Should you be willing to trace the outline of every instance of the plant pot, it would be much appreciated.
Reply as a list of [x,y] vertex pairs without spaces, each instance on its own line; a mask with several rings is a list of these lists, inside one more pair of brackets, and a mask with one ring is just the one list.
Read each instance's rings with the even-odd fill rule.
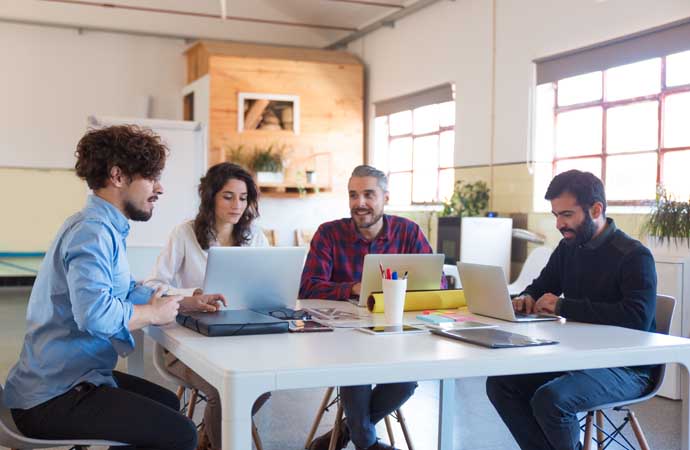
[[284,174],[281,172],[265,172],[259,171],[255,173],[258,184],[265,183],[277,183],[275,184],[283,183],[284,179]]
[[658,237],[648,236],[647,240],[649,249],[655,257],[668,257],[687,258],[690,254],[690,243],[687,238],[679,239],[672,238],[666,239],[662,242]]

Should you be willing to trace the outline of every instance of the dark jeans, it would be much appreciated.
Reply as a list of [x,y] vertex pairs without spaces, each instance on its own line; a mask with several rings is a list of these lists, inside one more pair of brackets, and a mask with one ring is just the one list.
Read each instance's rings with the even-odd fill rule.
[[372,389],[371,385],[340,387],[340,397],[346,417],[351,439],[358,448],[367,448],[374,444],[377,440],[375,424],[392,412],[401,407],[412,395],[417,386],[416,382],[404,383],[380,384]]
[[522,450],[569,450],[582,448],[580,441],[580,428],[576,414],[594,407],[608,403],[634,399],[648,393],[653,384],[648,369],[618,368],[496,377],[488,377],[486,385],[487,393],[489,398]]
[[130,447],[113,447],[119,449],[195,450],[197,443],[197,436],[195,424],[179,412],[179,402],[175,394],[162,387],[137,377],[118,372],[112,372],[119,388],[82,384],[55,398],[29,409],[13,409],[12,414],[18,429],[28,437],[43,439],[102,439],[130,444]]

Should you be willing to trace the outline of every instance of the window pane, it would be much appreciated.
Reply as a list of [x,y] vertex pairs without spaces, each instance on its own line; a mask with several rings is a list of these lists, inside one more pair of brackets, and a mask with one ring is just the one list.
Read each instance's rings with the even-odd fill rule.
[[558,81],[558,105],[562,106],[593,101],[602,100],[602,72],[599,71],[563,79]]
[[688,182],[688,168],[690,168],[690,151],[676,151],[664,154],[663,177],[662,183],[670,194],[680,201],[690,201],[690,182]]
[[439,167],[453,167],[454,163],[454,131],[448,131],[440,134],[440,152]]
[[439,111],[438,104],[434,104],[414,109],[414,134],[422,134],[437,131],[439,127]]
[[390,203],[394,205],[409,205],[411,201],[411,173],[391,173],[389,176],[389,181]]
[[606,76],[606,100],[617,100],[659,93],[660,92],[661,70],[661,58],[655,58],[648,60],[642,61],[609,69],[605,72]]
[[445,201],[449,200],[452,195],[454,186],[454,169],[445,169],[439,171],[439,201]]
[[650,153],[648,154],[628,155],[612,156],[607,159],[606,178],[606,195],[609,200],[646,200],[655,198],[656,189],[657,153]]
[[556,152],[559,157],[574,156],[602,153],[602,107],[595,107],[584,109],[561,113],[557,115],[556,134]]
[[455,101],[450,101],[439,104],[440,116],[440,124],[442,127],[455,126]]
[[436,200],[438,181],[438,144],[438,135],[433,135],[415,139],[414,144],[414,161],[413,184],[413,189],[412,202],[432,202]]
[[607,114],[607,153],[615,153],[645,150],[653,150],[658,148],[658,101],[637,103],[608,109]]
[[663,147],[668,148],[690,146],[690,126],[688,126],[688,119],[690,116],[690,92],[666,96],[665,100],[664,123],[664,130]]
[[393,172],[400,171],[407,171],[412,170],[412,138],[407,137],[403,138],[393,139],[390,144],[388,163],[389,170]]
[[409,110],[389,115],[390,133],[393,137],[394,136],[406,134],[410,134],[412,131],[412,112]]
[[556,174],[558,174],[569,170],[576,169],[582,171],[589,172],[601,179],[601,158],[597,157],[595,158],[587,158],[564,160],[557,161],[556,166]]
[[682,52],[667,56],[666,61],[666,86],[675,86],[679,85],[690,84],[690,51]]
[[374,134],[375,158],[374,163],[377,168],[385,173],[388,172],[388,127],[388,123],[387,116],[382,116],[380,117],[376,117],[375,122],[375,136]]

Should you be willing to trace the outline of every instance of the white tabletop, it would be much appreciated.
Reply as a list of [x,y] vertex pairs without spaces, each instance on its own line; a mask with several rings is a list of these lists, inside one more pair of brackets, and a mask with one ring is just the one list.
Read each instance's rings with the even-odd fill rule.
[[[248,431],[238,429],[248,423],[248,412],[254,400],[263,392],[274,390],[363,384],[497,375],[676,362],[686,365],[690,364],[690,340],[682,338],[643,332],[618,327],[584,324],[564,321],[515,324],[477,316],[477,321],[499,324],[502,329],[534,337],[558,340],[558,345],[504,349],[489,349],[429,334],[393,335],[374,336],[352,329],[337,329],[333,332],[319,333],[300,333],[208,338],[175,324],[162,327],[149,327],[146,332],[221,391],[226,397],[223,406],[225,425],[241,435],[222,445],[224,450],[241,448],[249,442]],[[301,302],[301,307],[340,307],[381,324],[384,314],[369,315],[365,310],[345,302],[307,300]],[[683,448],[688,450],[687,376],[684,382]],[[419,323],[415,313],[406,313],[406,323]]]

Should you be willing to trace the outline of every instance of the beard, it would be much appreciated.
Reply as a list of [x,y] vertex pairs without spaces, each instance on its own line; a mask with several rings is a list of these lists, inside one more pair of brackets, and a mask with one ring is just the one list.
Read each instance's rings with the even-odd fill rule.
[[575,235],[573,238],[564,238],[567,245],[572,246],[581,245],[590,241],[594,235],[597,229],[597,227],[592,218],[588,210],[584,210],[585,216],[583,220],[575,229],[567,228],[563,228],[559,230],[562,234],[569,231]]
[[126,214],[128,218],[134,221],[140,221],[144,222],[149,220],[152,216],[153,210],[147,211],[137,208],[134,204],[130,202],[126,202],[124,205],[124,209]]
[[[355,208],[351,210],[351,216],[358,228],[362,229],[366,229],[372,227],[380,221],[383,216],[383,211],[379,211],[378,213],[372,209],[362,208]],[[368,221],[364,218],[356,215],[356,212],[366,212],[371,215],[372,219]]]

